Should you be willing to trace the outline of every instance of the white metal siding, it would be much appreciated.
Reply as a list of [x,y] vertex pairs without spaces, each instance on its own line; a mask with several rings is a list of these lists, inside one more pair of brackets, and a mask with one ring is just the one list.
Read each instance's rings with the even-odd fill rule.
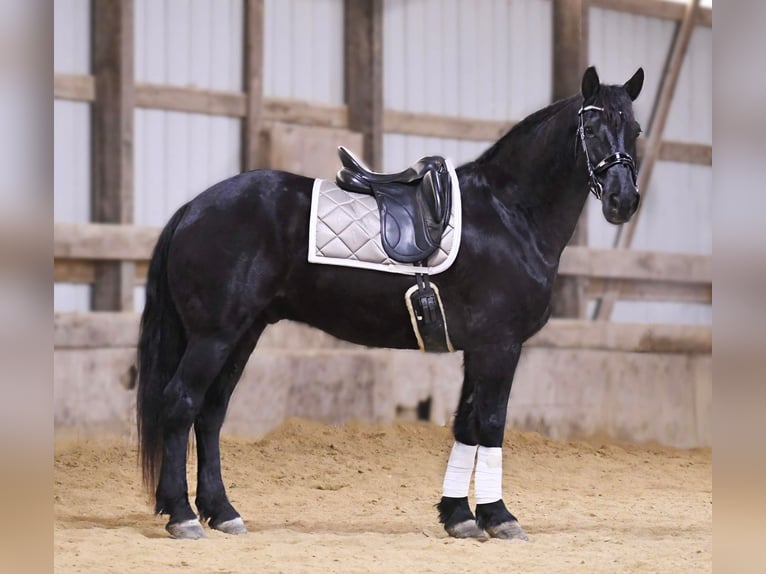
[[268,97],[299,99],[328,104],[342,104],[344,99],[343,86],[343,0],[264,0],[264,95]]
[[[54,220],[74,223],[87,222],[90,218],[90,105],[86,103],[56,100],[54,104]],[[54,5],[54,69],[55,73],[78,74],[88,74],[90,70],[90,2],[86,0],[55,0]],[[54,287],[54,309],[58,311],[81,311],[89,309],[89,286],[56,283]]]
[[[648,191],[640,209],[640,217],[633,244],[634,249],[674,252],[712,253],[712,167],[660,161],[655,166]],[[676,24],[670,21],[593,8],[590,12],[590,60],[598,70],[603,83],[623,83],[642,65],[645,71],[645,86],[635,105],[638,120],[646,127],[659,86]],[[693,31],[688,51],[683,65],[663,136],[665,140],[712,144],[712,29],[698,26]],[[707,323],[712,321],[711,305],[656,302],[617,302],[613,316],[614,321],[653,322]],[[588,203],[588,229],[590,245],[610,248],[617,228],[604,221],[600,203],[590,199]]]
[[[546,0],[485,0],[478,2],[466,0],[385,0],[384,8],[384,106],[391,109],[484,119],[518,120],[551,102],[551,3]],[[428,153],[441,153],[460,163],[474,159],[492,143],[386,134],[384,138],[384,166],[387,170],[400,168]]]

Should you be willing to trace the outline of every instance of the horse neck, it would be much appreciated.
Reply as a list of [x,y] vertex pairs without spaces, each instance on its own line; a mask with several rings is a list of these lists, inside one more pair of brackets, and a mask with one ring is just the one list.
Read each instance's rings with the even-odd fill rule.
[[510,132],[486,153],[475,162],[475,168],[484,174],[497,200],[507,209],[516,209],[522,211],[537,234],[538,241],[548,254],[558,258],[573,234],[588,195],[587,172],[582,153],[575,153],[576,133],[578,120],[577,113],[582,98],[574,97],[552,105],[560,108],[554,114],[519,133]]

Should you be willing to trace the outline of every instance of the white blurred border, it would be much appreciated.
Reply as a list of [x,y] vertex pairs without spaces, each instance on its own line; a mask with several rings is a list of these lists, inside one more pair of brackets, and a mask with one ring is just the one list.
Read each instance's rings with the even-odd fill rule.
[[52,2],[43,0],[0,0],[0,367],[0,502],[5,510],[6,520],[0,522],[0,561],[4,572],[50,572],[53,556],[50,535],[52,528],[52,135]]

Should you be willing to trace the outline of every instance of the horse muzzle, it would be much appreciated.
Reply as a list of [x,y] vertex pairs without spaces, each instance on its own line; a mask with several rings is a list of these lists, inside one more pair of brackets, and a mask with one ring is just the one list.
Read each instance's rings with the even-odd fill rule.
[[621,224],[627,222],[637,210],[640,202],[640,195],[635,189],[623,192],[605,193],[602,199],[602,211],[607,221],[613,224]]

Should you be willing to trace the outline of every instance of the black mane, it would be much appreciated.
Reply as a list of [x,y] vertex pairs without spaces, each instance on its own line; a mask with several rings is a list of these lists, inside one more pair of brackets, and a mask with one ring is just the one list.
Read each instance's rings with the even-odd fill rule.
[[[555,117],[559,112],[568,107],[578,107],[583,104],[581,94],[577,94],[557,101],[544,108],[534,112],[516,124],[502,137],[476,159],[474,163],[479,164],[490,162],[497,156],[498,152],[519,139],[526,139],[535,132],[545,128],[549,120]],[[632,103],[624,88],[618,85],[602,85],[594,98],[586,103],[604,108],[605,118],[615,127],[621,121],[633,121]]]
[[581,102],[582,98],[579,94],[555,102],[546,107],[534,112],[516,124],[502,137],[476,159],[475,163],[480,164],[492,161],[500,150],[504,148],[510,143],[519,138],[524,138],[528,137],[530,133],[539,129],[562,110],[576,102]]

